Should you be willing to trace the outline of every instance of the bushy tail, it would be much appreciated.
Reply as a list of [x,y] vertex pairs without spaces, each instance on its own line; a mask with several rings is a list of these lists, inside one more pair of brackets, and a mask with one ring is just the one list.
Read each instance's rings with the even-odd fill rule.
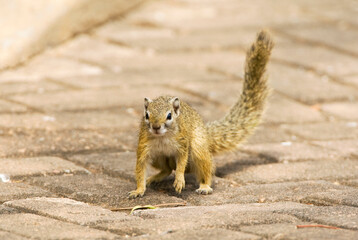
[[266,66],[268,61],[274,44],[269,34],[265,30],[258,33],[257,38],[247,53],[245,67],[245,73],[243,87],[243,91],[238,101],[231,109],[225,118],[219,121],[212,122],[207,124],[207,128],[210,140],[210,149],[213,154],[225,151],[233,150],[254,131],[255,127],[259,124],[264,107],[269,91],[267,84],[267,77],[265,76]]

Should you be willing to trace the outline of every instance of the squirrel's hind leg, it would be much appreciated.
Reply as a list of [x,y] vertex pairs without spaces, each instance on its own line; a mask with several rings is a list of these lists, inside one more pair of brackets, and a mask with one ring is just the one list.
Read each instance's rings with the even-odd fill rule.
[[200,183],[200,185],[198,189],[195,191],[199,194],[203,194],[205,195],[210,194],[214,191],[213,190],[211,187],[212,176],[210,175],[206,175],[202,176],[199,176],[198,179]]
[[200,183],[200,187],[195,191],[199,194],[208,195],[208,194],[212,194],[213,190],[210,186],[211,185],[207,184]]
[[172,168],[169,165],[169,163],[170,159],[165,157],[160,157],[153,161],[152,166],[155,168],[160,170],[160,172],[150,177],[146,180],[146,185],[148,186],[152,183],[158,182],[162,181],[165,177],[169,176],[172,172]]
[[158,173],[150,177],[146,180],[146,185],[148,186],[152,183],[154,183],[162,181],[165,177],[169,176],[172,172],[173,171],[168,168],[164,169],[163,169]]
[[213,191],[212,187],[211,189],[212,176],[214,172],[214,168],[212,160],[212,157],[206,144],[203,144],[197,148],[196,149],[194,144],[193,146],[192,153],[192,160],[194,164],[194,169],[193,169],[197,179],[200,184],[200,187],[195,191],[199,194],[206,194],[204,195],[211,194]]

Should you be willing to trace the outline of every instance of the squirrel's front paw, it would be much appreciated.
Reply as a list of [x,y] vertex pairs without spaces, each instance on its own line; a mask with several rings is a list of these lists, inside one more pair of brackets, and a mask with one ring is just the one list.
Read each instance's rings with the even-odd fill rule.
[[134,190],[128,193],[129,200],[130,199],[134,199],[138,197],[142,197],[144,194],[144,190],[140,190],[136,189],[138,190]]
[[185,181],[184,176],[182,176],[178,177],[180,176],[176,177],[173,185],[176,191],[176,192],[180,194],[183,188],[184,189],[185,187]]

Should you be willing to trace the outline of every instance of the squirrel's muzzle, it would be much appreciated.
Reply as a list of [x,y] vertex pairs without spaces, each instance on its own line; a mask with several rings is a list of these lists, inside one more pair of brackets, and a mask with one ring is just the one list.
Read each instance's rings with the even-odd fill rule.
[[158,131],[161,127],[161,125],[159,124],[152,124],[152,126],[153,130],[154,130]]

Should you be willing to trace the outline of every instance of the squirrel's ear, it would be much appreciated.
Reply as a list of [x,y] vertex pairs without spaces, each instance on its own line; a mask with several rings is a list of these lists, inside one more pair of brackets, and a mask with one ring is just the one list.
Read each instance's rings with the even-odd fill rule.
[[174,110],[177,115],[179,115],[180,101],[178,97],[175,97],[170,100],[170,101],[173,105]]
[[145,109],[147,109],[150,102],[151,104],[152,100],[149,98],[144,98],[144,103]]

